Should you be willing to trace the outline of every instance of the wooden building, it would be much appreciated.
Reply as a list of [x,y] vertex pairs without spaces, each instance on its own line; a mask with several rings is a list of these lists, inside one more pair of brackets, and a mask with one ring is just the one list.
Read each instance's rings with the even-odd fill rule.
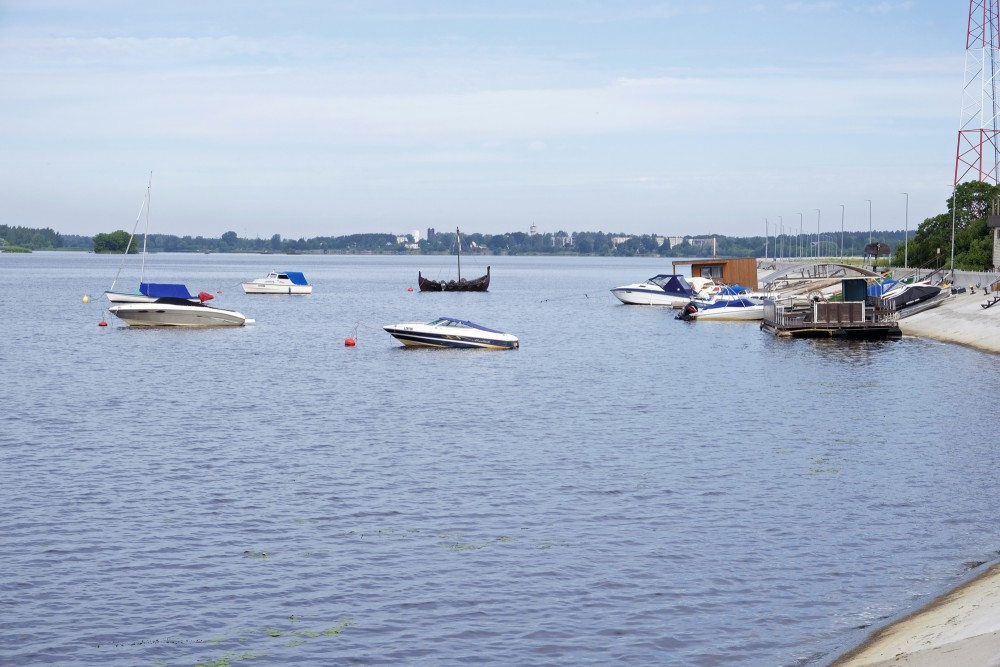
[[695,277],[703,277],[710,278],[717,283],[736,284],[758,290],[757,269],[757,260],[753,258],[710,258],[706,259],[682,260],[673,261],[673,273],[679,273],[678,267],[691,266],[690,276]]

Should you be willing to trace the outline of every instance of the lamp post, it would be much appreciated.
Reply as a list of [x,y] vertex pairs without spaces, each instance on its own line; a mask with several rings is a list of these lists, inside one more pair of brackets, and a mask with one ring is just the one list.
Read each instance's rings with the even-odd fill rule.
[[908,193],[904,192],[905,198],[904,229],[904,268],[908,268]]
[[800,225],[799,232],[796,239],[796,246],[799,259],[803,256],[802,243],[803,218],[803,214],[801,212],[799,213],[800,219]]
[[768,254],[769,228],[769,224],[767,219],[765,219],[765,248],[764,257],[766,261]]
[[842,231],[841,236],[840,255],[843,260],[844,257],[844,216],[845,208],[843,204],[841,204],[842,212]]
[[873,243],[872,242],[872,200],[868,199],[867,201],[869,205],[869,223],[870,229],[869,244]]
[[778,255],[783,258],[784,250],[783,246],[784,242],[783,221],[782,216],[779,216],[780,237],[781,244],[781,248]]
[[955,243],[956,218],[957,204],[957,182],[953,188],[952,206],[953,210],[953,220],[951,240],[951,277],[952,283],[954,283],[955,271],[954,261]]
[[816,209],[817,215],[817,233],[816,240],[817,238],[816,245],[816,257],[819,258],[820,254],[820,209]]

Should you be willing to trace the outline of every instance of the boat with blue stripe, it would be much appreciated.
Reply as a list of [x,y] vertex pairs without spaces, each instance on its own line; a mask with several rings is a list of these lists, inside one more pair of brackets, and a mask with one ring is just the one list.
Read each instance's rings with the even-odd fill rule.
[[467,320],[449,317],[440,317],[430,322],[407,322],[384,325],[383,329],[406,346],[446,348],[487,349],[505,350],[519,348],[518,338],[511,334],[491,329]]

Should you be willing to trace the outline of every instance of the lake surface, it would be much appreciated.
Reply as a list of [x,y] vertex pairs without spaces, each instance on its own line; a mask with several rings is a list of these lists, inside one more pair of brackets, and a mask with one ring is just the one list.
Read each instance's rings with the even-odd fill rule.
[[[620,305],[608,289],[671,270],[669,260],[519,257],[463,258],[463,275],[476,276],[492,263],[493,283],[488,294],[412,293],[418,270],[435,279],[453,277],[454,257],[154,255],[147,260],[147,280],[184,283],[257,321],[246,328],[184,331],[129,329],[104,310],[120,257],[65,253],[0,254],[3,303],[0,403],[0,665],[204,666],[243,665],[821,665],[877,625],[956,584],[1000,549],[1000,453],[988,404],[1000,384],[998,357],[922,339],[865,343],[778,340],[751,323],[681,322],[671,310]],[[522,348],[508,352],[403,349],[380,326],[444,314],[518,334]],[[303,271],[316,292],[304,297],[244,295],[238,284],[273,269]],[[124,271],[117,287],[135,289],[138,279]]]

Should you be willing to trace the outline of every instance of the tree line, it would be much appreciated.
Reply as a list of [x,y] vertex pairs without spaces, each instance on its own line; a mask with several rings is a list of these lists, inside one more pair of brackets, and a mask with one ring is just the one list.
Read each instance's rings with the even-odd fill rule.
[[[889,245],[893,266],[950,267],[952,228],[955,232],[955,268],[978,271],[992,268],[993,236],[986,222],[990,214],[1000,214],[1000,187],[977,181],[961,184],[946,202],[947,212],[928,218],[906,236],[903,230],[826,232],[742,237],[713,234],[689,236],[672,246],[662,236],[599,232],[547,233],[461,234],[461,251],[466,254],[524,255],[553,254],[607,256],[654,256],[680,258],[713,256],[791,258],[861,256],[872,241]],[[144,241],[148,252],[250,253],[439,254],[457,252],[459,240],[456,233],[440,232],[425,240],[385,233],[373,233],[291,239],[275,234],[268,238],[243,238],[229,230],[219,238],[150,234]],[[142,252],[142,240],[121,229],[92,237],[60,234],[52,230],[0,225],[0,249],[55,250],[82,250],[107,253]]]

